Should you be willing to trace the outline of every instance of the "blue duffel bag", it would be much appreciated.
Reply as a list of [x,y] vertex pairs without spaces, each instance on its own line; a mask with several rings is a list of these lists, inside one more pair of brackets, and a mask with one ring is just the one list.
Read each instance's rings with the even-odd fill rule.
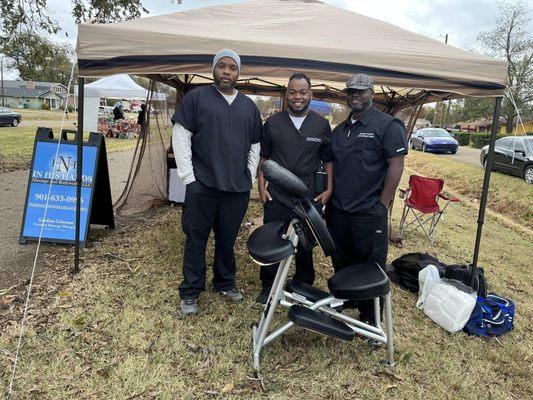
[[493,293],[489,293],[486,297],[477,297],[476,304],[469,319],[464,328],[468,334],[473,335],[486,337],[491,336],[500,336],[509,331],[514,329],[513,323],[515,311],[515,306],[514,302],[510,300]]

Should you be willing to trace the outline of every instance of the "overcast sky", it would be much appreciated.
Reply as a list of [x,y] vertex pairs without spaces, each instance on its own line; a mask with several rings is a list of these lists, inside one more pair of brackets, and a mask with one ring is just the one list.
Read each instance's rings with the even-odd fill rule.
[[[388,22],[406,29],[443,42],[445,34],[449,34],[448,43],[455,46],[469,50],[474,50],[479,47],[475,40],[480,31],[489,30],[495,26],[498,11],[493,0],[322,0],[328,4]],[[183,0],[181,5],[174,3],[170,0],[142,0],[144,6],[150,11],[150,15],[157,15],[214,5],[243,2],[247,0]],[[49,7],[52,14],[62,28],[61,32],[56,36],[56,40],[66,40],[66,34],[70,38],[71,44],[75,44],[77,29],[71,14],[71,0],[48,0]],[[525,0],[526,4],[533,10],[533,0]],[[13,79],[17,75],[13,73],[9,73],[6,79]],[[527,30],[533,31],[533,17]]]

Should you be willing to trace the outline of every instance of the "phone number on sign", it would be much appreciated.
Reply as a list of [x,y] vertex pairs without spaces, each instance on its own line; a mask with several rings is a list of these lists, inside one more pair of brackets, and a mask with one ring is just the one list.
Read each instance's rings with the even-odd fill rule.
[[[35,200],[46,201],[48,198],[48,201],[59,202],[77,203],[77,199],[76,196],[72,196],[58,195],[55,194],[49,195],[42,193],[37,193],[33,196]],[[83,205],[83,198],[81,202]]]

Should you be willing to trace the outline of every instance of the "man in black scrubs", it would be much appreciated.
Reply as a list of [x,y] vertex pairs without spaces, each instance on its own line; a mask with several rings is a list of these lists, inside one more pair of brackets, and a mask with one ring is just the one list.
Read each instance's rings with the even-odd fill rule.
[[[333,189],[331,143],[331,131],[329,122],[318,114],[308,109],[312,96],[311,83],[309,78],[303,74],[295,74],[290,77],[287,87],[286,100],[287,109],[269,117],[265,123],[261,140],[260,164],[268,159],[272,159],[302,179],[309,189],[310,195],[320,208],[330,200]],[[292,210],[293,200],[273,185],[266,186],[265,178],[259,169],[258,176],[259,194],[264,206],[264,223],[276,221],[283,221],[288,224],[295,216]],[[295,256],[296,272],[294,278],[312,285],[315,277],[312,251],[307,251],[300,246]],[[256,299],[257,303],[265,304],[278,268],[277,265],[261,267],[260,277],[262,284],[262,290]],[[320,162],[324,163],[328,176],[327,188],[319,188],[314,186],[314,173],[318,170]]]
[[179,176],[187,186],[182,215],[182,227],[186,237],[183,258],[183,280],[179,287],[181,300],[180,305],[183,314],[194,314],[198,312],[198,296],[205,288],[206,269],[205,252],[209,234],[213,228],[215,241],[213,272],[213,289],[233,301],[240,301],[244,298],[235,285],[236,266],[234,252],[234,244],[248,205],[249,195],[257,168],[259,147],[262,125],[259,111],[253,101],[235,89],[240,69],[240,58],[235,52],[225,49],[216,54],[213,61],[214,84],[200,87],[186,94],[179,105],[172,119],[174,124],[173,145]]
[[[327,224],[336,245],[336,253],[332,258],[335,272],[355,263],[375,261],[384,269],[386,264],[388,243],[387,222],[387,212],[399,183],[404,167],[404,157],[407,153],[406,131],[403,122],[384,113],[372,106],[373,92],[373,82],[370,76],[359,73],[346,83],[347,103],[352,111],[346,120],[338,125],[332,133],[332,147],[335,190],[326,213]],[[359,302],[360,319],[374,325],[372,300]]]

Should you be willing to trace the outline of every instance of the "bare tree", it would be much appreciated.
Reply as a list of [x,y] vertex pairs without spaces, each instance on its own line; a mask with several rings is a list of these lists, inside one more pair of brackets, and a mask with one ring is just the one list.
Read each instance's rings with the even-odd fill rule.
[[507,133],[512,133],[513,125],[517,114],[514,102],[521,113],[529,113],[532,107],[533,97],[533,39],[531,33],[527,29],[530,18],[530,9],[521,0],[516,2],[507,2],[503,1],[498,4],[499,14],[496,26],[493,30],[480,33],[478,39],[482,44],[489,55],[504,58],[508,63],[507,75],[509,83],[509,88],[504,99],[503,114],[507,121],[506,126]]

